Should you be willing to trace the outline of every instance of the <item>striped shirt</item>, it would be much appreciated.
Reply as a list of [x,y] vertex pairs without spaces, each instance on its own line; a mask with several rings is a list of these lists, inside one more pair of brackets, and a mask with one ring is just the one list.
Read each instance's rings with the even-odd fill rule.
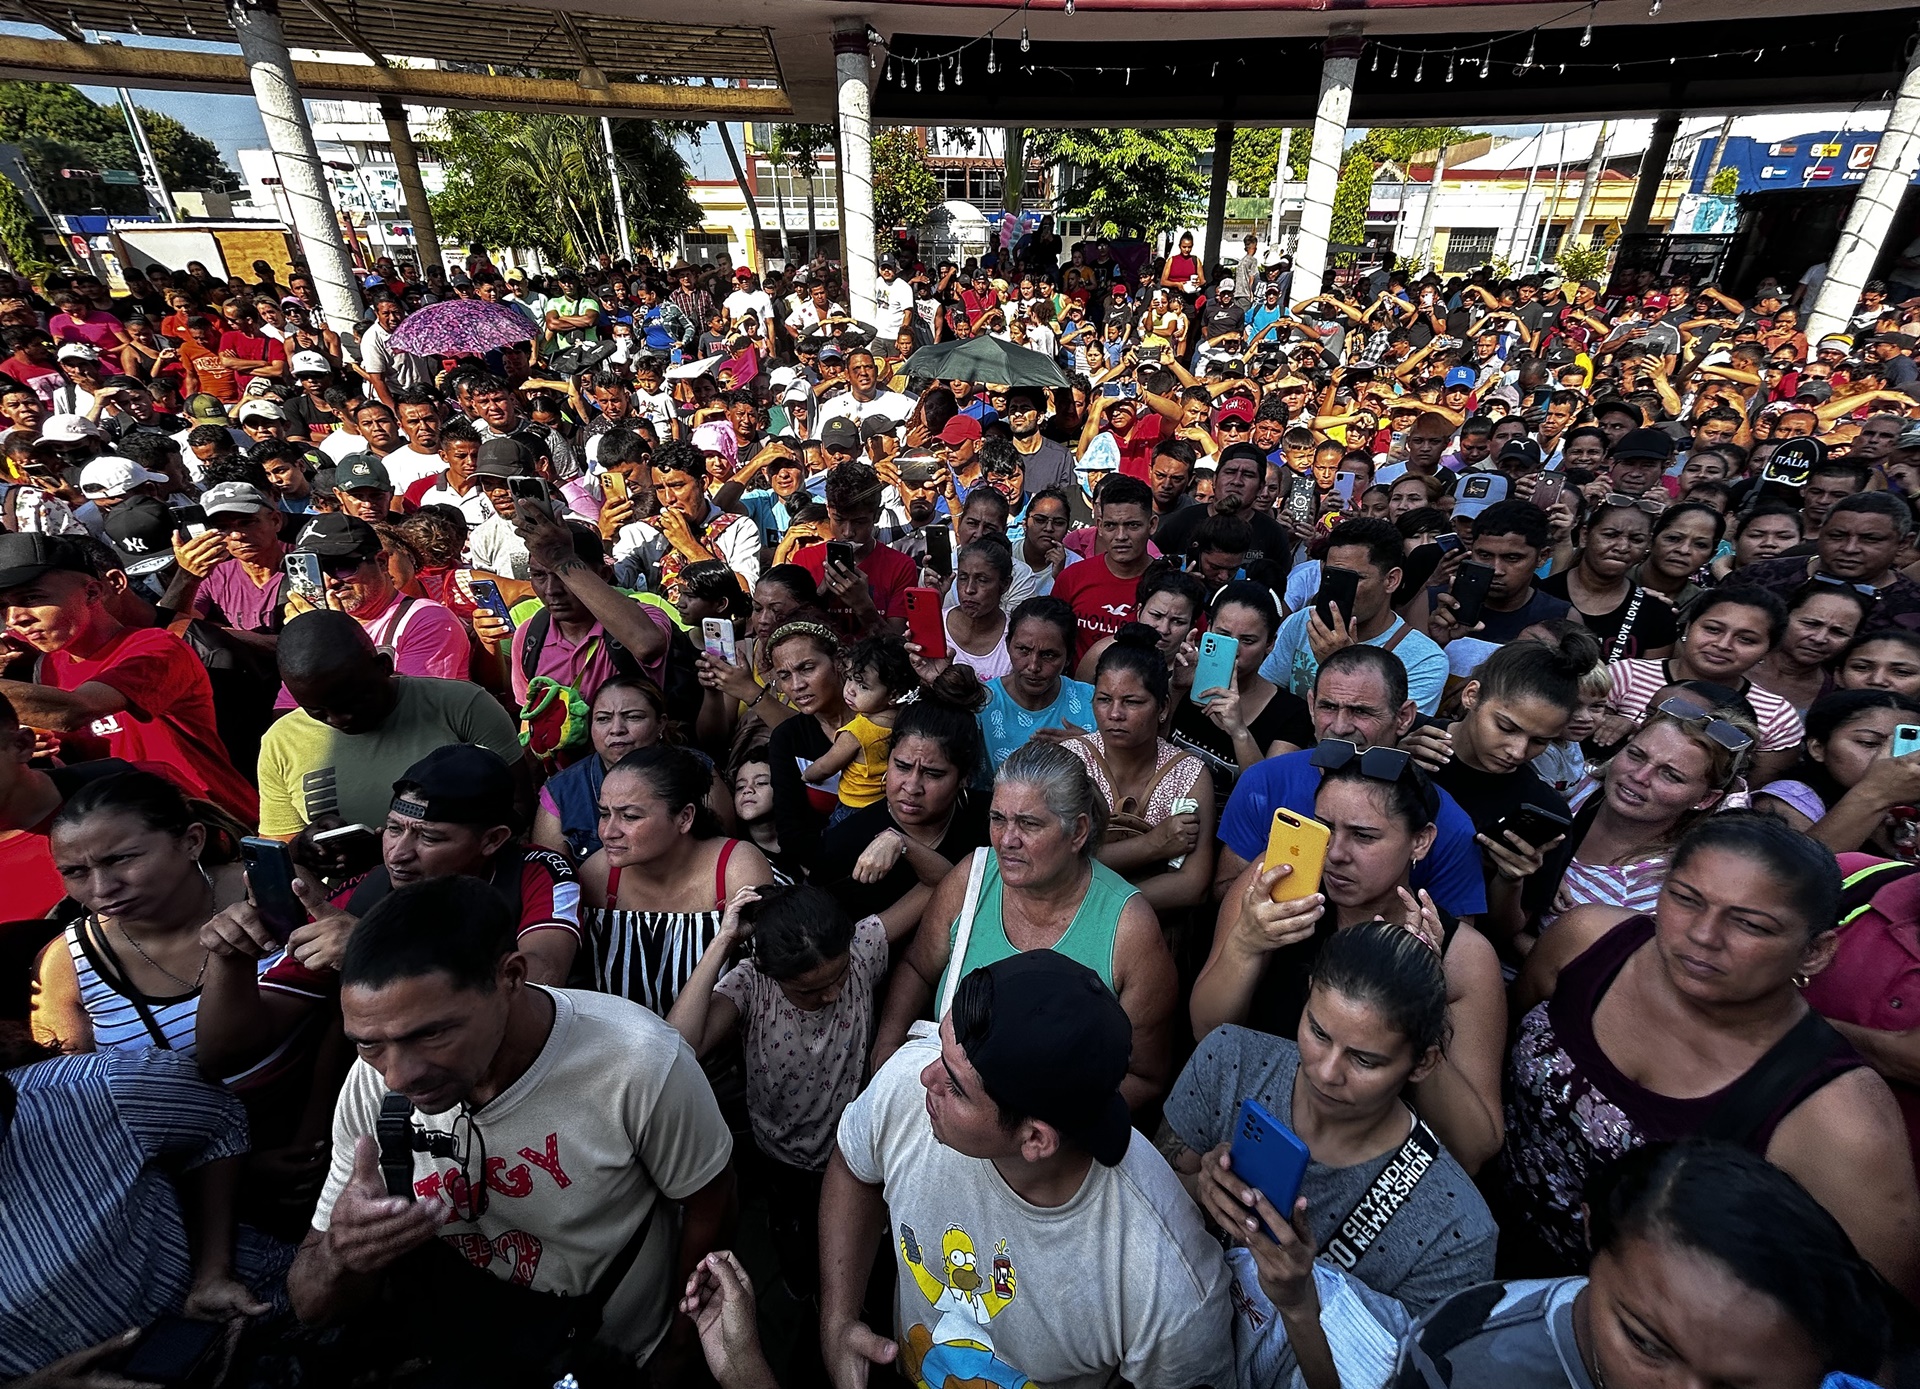
[[[1676,681],[1669,661],[1656,659],[1628,659],[1610,663],[1609,709],[1638,722],[1645,720],[1655,695]],[[1742,694],[1755,713],[1760,732],[1760,751],[1777,751],[1796,747],[1806,735],[1800,714],[1782,697],[1748,682]]]
[[[182,1210],[170,1173],[178,1174],[248,1151],[246,1115],[238,1098],[202,1080],[192,1059],[151,1049],[102,1051],[60,1057],[5,1073],[18,1095],[18,1109],[0,1145],[0,1222],[8,1252],[0,1264],[0,1379],[20,1375],[179,1308],[191,1282],[191,1264]],[[235,1276],[256,1290],[283,1276],[293,1251],[241,1229],[235,1245]]]
[[[1559,916],[1580,905],[1597,904],[1621,907],[1635,914],[1654,912],[1671,857],[1664,853],[1623,865],[1586,863],[1576,856],[1569,861],[1549,911],[1541,913],[1539,926],[1544,932]],[[1588,777],[1569,797],[1569,806],[1576,814],[1599,788],[1599,784]],[[1628,664],[1660,664],[1656,662],[1632,662]]]
[[[123,963],[94,926],[93,932],[82,932],[90,918],[67,928],[64,939],[76,974],[81,1003],[87,1013],[96,1050],[164,1048],[191,1057],[195,1052],[199,988],[171,997],[148,996],[132,988]],[[257,972],[262,975],[285,954],[280,952],[257,961]],[[162,1044],[148,1024],[149,1017],[166,1041]]]

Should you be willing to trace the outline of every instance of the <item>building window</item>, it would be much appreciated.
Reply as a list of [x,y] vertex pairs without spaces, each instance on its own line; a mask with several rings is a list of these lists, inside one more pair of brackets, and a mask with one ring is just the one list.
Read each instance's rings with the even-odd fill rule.
[[1442,268],[1447,273],[1469,270],[1487,261],[1492,257],[1499,233],[1497,228],[1455,228],[1450,233]]

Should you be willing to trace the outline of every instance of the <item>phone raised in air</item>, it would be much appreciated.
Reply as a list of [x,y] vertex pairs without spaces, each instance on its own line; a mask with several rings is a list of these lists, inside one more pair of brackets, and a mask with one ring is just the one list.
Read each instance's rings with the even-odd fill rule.
[[1224,690],[1229,687],[1239,646],[1238,640],[1214,632],[1208,632],[1201,636],[1192,687],[1194,702],[1200,704],[1210,703],[1203,693],[1215,689]]
[[1900,724],[1894,731],[1890,755],[1896,757],[1920,751],[1920,725],[1910,724]]
[[283,569],[294,592],[311,605],[317,607],[325,606],[325,575],[320,556],[311,552],[295,551],[283,557]]
[[535,477],[516,477],[508,479],[510,493],[516,502],[523,500],[535,501],[552,511],[554,503],[551,490],[543,479]]
[[709,617],[701,620],[703,650],[712,660],[730,666],[736,664],[736,637],[733,623],[730,619]]
[[851,568],[855,567],[855,559],[851,543],[842,541],[830,540],[826,542],[826,564]]
[[1495,572],[1492,567],[1470,560],[1460,562],[1450,592],[1458,607],[1452,621],[1471,630],[1480,620]]
[[924,659],[934,660],[950,655],[945,629],[941,595],[936,589],[918,587],[906,589],[907,633],[910,640],[920,647]]
[[953,572],[953,562],[952,533],[950,527],[944,524],[933,524],[926,527],[927,567],[943,578],[951,577]]
[[1229,1154],[1231,1172],[1263,1194],[1282,1218],[1289,1220],[1311,1158],[1307,1145],[1254,1098],[1242,1099]]
[[1262,872],[1270,871],[1284,862],[1293,870],[1274,887],[1272,901],[1284,901],[1305,897],[1318,891],[1330,832],[1327,826],[1309,817],[1279,807],[1275,810],[1268,843],[1262,862]]
[[262,923],[275,938],[284,943],[294,931],[307,922],[307,913],[293,889],[294,867],[289,847],[278,840],[247,836],[240,841],[242,859],[255,910]]
[[472,579],[469,586],[478,600],[477,607],[487,610],[508,627],[510,632],[514,627],[514,623],[507,603],[496,581],[489,579]]
[[207,534],[210,528],[204,508],[197,504],[170,507],[171,515],[177,530],[185,534],[188,539],[196,539]]
[[1353,621],[1355,603],[1360,575],[1355,571],[1323,565],[1320,586],[1313,603],[1322,623],[1330,627],[1335,624],[1331,609],[1337,607],[1343,622]]

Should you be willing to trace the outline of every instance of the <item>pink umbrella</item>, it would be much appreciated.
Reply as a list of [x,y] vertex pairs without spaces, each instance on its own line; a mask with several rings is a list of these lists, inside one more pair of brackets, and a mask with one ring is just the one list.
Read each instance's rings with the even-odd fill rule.
[[389,349],[416,355],[479,356],[497,348],[529,341],[535,333],[527,317],[508,305],[484,301],[456,299],[427,305],[409,315],[391,337]]

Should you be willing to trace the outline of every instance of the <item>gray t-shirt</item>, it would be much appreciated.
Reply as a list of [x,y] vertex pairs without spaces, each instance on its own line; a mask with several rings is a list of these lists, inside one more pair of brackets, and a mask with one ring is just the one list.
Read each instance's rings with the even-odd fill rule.
[[1573,1314],[1575,1299],[1588,1280],[1576,1277],[1554,1280],[1489,1283],[1458,1294],[1433,1309],[1403,1340],[1392,1386],[1401,1389],[1594,1389],[1575,1341]]
[[[1497,1226],[1471,1179],[1445,1150],[1349,1273],[1372,1289],[1397,1299],[1416,1315],[1455,1292],[1492,1278]],[[1242,1100],[1253,1097],[1283,1124],[1292,1125],[1291,1103],[1300,1054],[1295,1043],[1238,1026],[1222,1026],[1203,1039],[1176,1082],[1165,1108],[1166,1119],[1183,1144],[1202,1155],[1230,1139]],[[1322,1249],[1394,1154],[1391,1150],[1367,1162],[1339,1169],[1310,1161],[1301,1188],[1315,1242]]]

